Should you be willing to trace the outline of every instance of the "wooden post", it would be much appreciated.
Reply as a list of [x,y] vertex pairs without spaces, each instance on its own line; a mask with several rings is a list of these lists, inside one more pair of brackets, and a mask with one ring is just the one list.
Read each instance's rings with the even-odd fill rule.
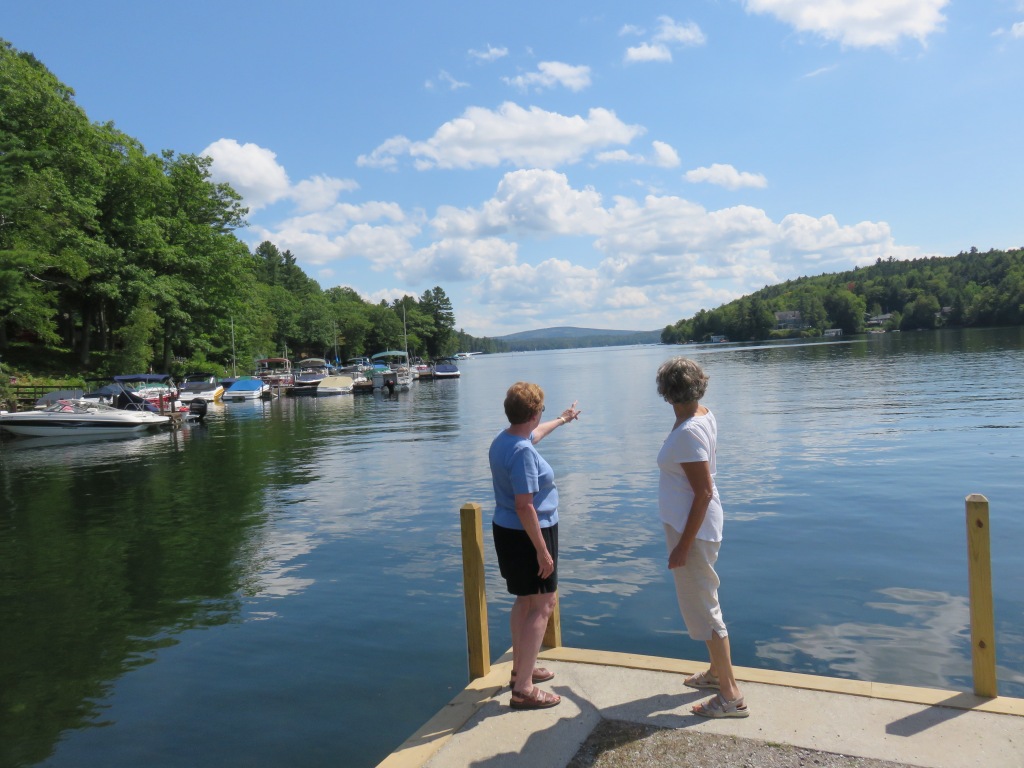
[[560,600],[556,590],[555,599],[555,605],[547,625],[543,639],[543,646],[553,648],[562,646],[560,619]]
[[998,697],[997,686],[995,643],[995,632],[990,555],[989,503],[985,495],[971,494],[965,498],[967,531],[969,578],[969,591],[974,691],[977,696]]
[[481,678],[490,672],[490,656],[486,593],[481,505],[477,503],[465,503],[460,510],[464,582],[464,592],[470,680]]

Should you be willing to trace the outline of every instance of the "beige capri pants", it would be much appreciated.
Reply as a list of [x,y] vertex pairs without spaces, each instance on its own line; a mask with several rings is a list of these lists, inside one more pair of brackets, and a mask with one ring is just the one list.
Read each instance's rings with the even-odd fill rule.
[[[684,567],[672,569],[679,606],[689,636],[696,641],[711,641],[713,633],[724,639],[728,635],[718,598],[719,577],[714,569],[721,543],[695,539],[691,547]],[[671,526],[663,523],[668,553],[672,551],[681,539],[681,534]]]

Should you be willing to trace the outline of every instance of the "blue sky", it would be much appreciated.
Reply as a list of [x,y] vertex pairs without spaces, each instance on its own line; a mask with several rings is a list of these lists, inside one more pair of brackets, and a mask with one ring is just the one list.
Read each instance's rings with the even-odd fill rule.
[[250,208],[249,227],[238,233],[252,248],[265,238],[292,251],[305,271],[325,288],[346,284],[374,302],[442,286],[453,302],[458,326],[477,337],[560,325],[649,331],[785,279],[872,264],[879,257],[909,258],[1024,245],[1024,0],[696,0],[684,3],[524,0],[516,3],[267,1],[67,2],[14,3],[0,17],[0,37],[35,55],[69,87],[93,122],[111,121],[155,153],[165,149],[213,156],[215,176],[239,189]]

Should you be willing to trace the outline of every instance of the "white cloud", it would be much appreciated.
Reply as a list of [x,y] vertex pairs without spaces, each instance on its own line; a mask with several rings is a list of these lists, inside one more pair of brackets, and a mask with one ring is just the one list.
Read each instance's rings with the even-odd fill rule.
[[389,202],[370,201],[359,204],[337,204],[329,208],[286,219],[283,223],[285,227],[318,232],[332,232],[342,230],[354,225],[383,221],[390,225],[401,224],[412,221],[398,204]]
[[516,263],[517,245],[498,238],[444,238],[420,249],[403,261],[399,269],[398,276],[406,281],[445,282],[458,282],[478,279],[499,268]]
[[598,162],[605,163],[626,163],[643,164],[645,160],[643,155],[631,153],[622,149],[596,153],[595,158]]
[[580,91],[590,86],[591,82],[590,73],[590,67],[584,65],[576,66],[558,62],[549,61],[539,63],[537,72],[528,73],[512,78],[504,78],[505,82],[521,90],[526,91],[532,88],[539,90],[553,88],[560,85],[576,92]]
[[597,153],[594,158],[600,163],[632,163],[640,165],[650,165],[667,168],[679,167],[680,161],[678,154],[673,147],[664,142],[654,141],[652,145],[652,154],[648,157],[621,149]]
[[413,252],[412,242],[422,231],[422,216],[408,214],[396,203],[370,201],[362,204],[338,204],[326,210],[285,219],[271,226],[255,228],[260,240],[269,240],[282,249],[289,249],[308,263],[321,267],[343,259],[361,258],[369,262],[372,268],[378,271],[389,267],[407,257]]
[[654,41],[662,43],[689,46],[703,45],[706,41],[704,34],[696,23],[692,22],[680,25],[668,16],[660,16],[659,21],[660,27],[653,37]]
[[486,50],[482,51],[470,49],[468,53],[472,57],[482,61],[493,61],[504,57],[508,55],[508,49],[504,47],[494,47],[488,44]]
[[[469,83],[458,80],[445,70],[441,70],[437,77],[437,81],[452,91],[459,90],[459,89],[469,87]],[[432,90],[436,87],[437,83],[431,79],[425,82],[425,88]]]
[[537,235],[590,235],[600,233],[606,225],[608,215],[601,203],[601,196],[591,188],[573,189],[564,174],[546,170],[532,169],[507,173],[497,187],[495,195],[479,209],[459,209],[448,207],[439,210],[438,215],[431,223],[433,230],[444,236],[477,237],[513,233],[531,233]]
[[[388,201],[341,203],[288,218],[274,225],[250,228],[250,233],[294,252],[308,273],[331,278],[353,272],[348,261],[359,260],[397,287],[380,288],[374,294],[394,298],[433,284],[453,285],[453,299],[461,288],[460,322],[477,334],[507,329],[506,318],[514,316],[518,327],[570,324],[654,328],[786,279],[873,263],[877,258],[918,256],[915,250],[896,246],[885,222],[840,223],[835,216],[792,213],[775,222],[763,209],[744,205],[712,210],[681,197],[649,194],[642,199],[620,196],[606,202],[593,187],[574,187],[565,174],[541,167],[506,172],[490,197],[474,207],[439,206],[432,217]],[[318,187],[335,188],[329,180],[313,179],[308,189]],[[677,157],[665,144],[660,151],[663,158]]]
[[729,164],[716,164],[707,167],[703,167],[688,171],[685,175],[686,180],[695,183],[705,182],[733,190],[746,187],[763,188],[767,186],[767,180],[763,175],[747,172],[740,172]]
[[672,62],[672,57],[671,53],[666,46],[659,44],[651,44],[646,42],[636,46],[628,47],[624,58],[628,62]]
[[336,202],[339,194],[346,191],[353,191],[358,189],[358,184],[352,180],[346,180],[321,176],[315,176],[309,179],[301,181],[292,188],[288,196],[295,201],[298,208],[304,211],[314,211],[327,209]]
[[626,145],[644,131],[642,127],[623,123],[611,110],[592,108],[586,116],[568,116],[534,107],[524,108],[512,102],[505,102],[496,111],[480,107],[470,107],[459,117],[442,125],[429,140],[413,142],[402,136],[390,138],[368,155],[358,157],[358,165],[387,168],[396,165],[399,156],[409,155],[418,169],[464,169],[499,166],[505,164],[549,168],[578,162],[588,153],[610,145]]
[[396,136],[387,140],[376,148],[368,155],[360,155],[357,159],[357,165],[361,167],[370,167],[387,169],[391,170],[397,167],[397,158],[410,150],[412,142],[404,136]]
[[[624,58],[627,63],[650,62],[672,62],[671,46],[696,46],[705,44],[706,39],[699,26],[693,22],[681,24],[668,16],[662,16],[658,18],[659,26],[650,41],[628,48]],[[628,24],[619,34],[641,34],[643,30]]]
[[1024,22],[1016,22],[1011,28],[1011,36],[1015,38],[1024,38]]
[[807,73],[802,76],[803,79],[808,79],[820,76],[829,73],[838,69],[838,65],[831,65],[822,67]]
[[357,190],[359,186],[354,180],[328,177],[319,175],[292,185],[284,168],[278,163],[275,152],[252,143],[240,144],[237,140],[224,138],[214,142],[199,153],[212,158],[211,176],[215,181],[228,183],[242,195],[245,205],[253,211],[282,200],[291,199],[303,211],[321,210],[334,204],[340,192]]
[[276,153],[252,143],[241,144],[233,139],[222,138],[207,146],[200,154],[212,158],[211,176],[215,181],[228,183],[243,196],[246,205],[254,211],[290,195],[291,186],[286,171],[276,160]]
[[660,167],[670,168],[677,167],[680,165],[680,159],[675,149],[667,143],[659,141],[653,141],[652,145],[654,152],[654,156],[651,163]]
[[580,310],[594,309],[594,296],[606,286],[606,282],[597,271],[562,259],[548,259],[535,266],[528,264],[518,264],[495,269],[487,276],[482,287],[484,303],[499,303],[509,307],[514,311],[534,313],[546,305],[557,305],[557,311],[564,317],[575,314]]
[[801,32],[816,34],[850,47],[893,47],[903,38],[913,38],[924,44],[929,36],[941,30],[946,19],[941,11],[951,0],[746,0],[745,5],[749,12],[770,14]]

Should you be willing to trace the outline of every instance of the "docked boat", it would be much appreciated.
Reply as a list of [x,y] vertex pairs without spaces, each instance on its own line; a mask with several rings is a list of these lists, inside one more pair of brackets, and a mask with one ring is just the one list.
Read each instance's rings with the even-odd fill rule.
[[225,388],[216,376],[208,374],[189,374],[184,379],[179,394],[179,398],[183,404],[189,405],[195,399],[203,399],[208,402],[212,402],[223,395]]
[[170,421],[170,417],[145,410],[124,410],[95,401],[79,400],[60,400],[40,410],[0,414],[0,428],[16,435],[44,437],[67,435],[107,435],[130,434],[165,425]]
[[[355,383],[355,376],[344,374],[325,376],[318,384],[315,389],[315,393],[317,397],[336,395],[352,394]],[[356,374],[361,379],[366,380],[361,374]]]
[[460,377],[461,373],[458,367],[452,362],[447,361],[435,363],[432,369],[432,376],[435,380],[444,379],[456,379]]
[[431,379],[433,371],[432,365],[417,358],[412,363],[411,368],[414,380],[425,379],[423,380]]
[[371,356],[374,366],[372,374],[373,390],[387,389],[389,391],[407,391],[414,379],[409,364],[409,358],[407,352],[394,350],[387,350]]
[[364,373],[372,369],[372,363],[368,357],[359,356],[350,358],[346,361],[345,365],[337,368],[335,373],[348,374]]
[[316,393],[320,384],[329,374],[330,364],[323,358],[308,358],[300,362],[294,374],[294,379],[289,392],[293,395],[311,394]]
[[266,358],[257,361],[256,366],[255,376],[273,387],[287,387],[292,385],[294,381],[294,374],[291,361],[286,358]]
[[114,383],[123,387],[128,387],[136,395],[160,410],[182,410],[182,404],[179,399],[178,388],[172,377],[166,374],[131,374],[112,376]]
[[271,396],[271,386],[262,378],[240,378],[235,380],[224,392],[221,397],[223,403],[254,401],[260,400]]

